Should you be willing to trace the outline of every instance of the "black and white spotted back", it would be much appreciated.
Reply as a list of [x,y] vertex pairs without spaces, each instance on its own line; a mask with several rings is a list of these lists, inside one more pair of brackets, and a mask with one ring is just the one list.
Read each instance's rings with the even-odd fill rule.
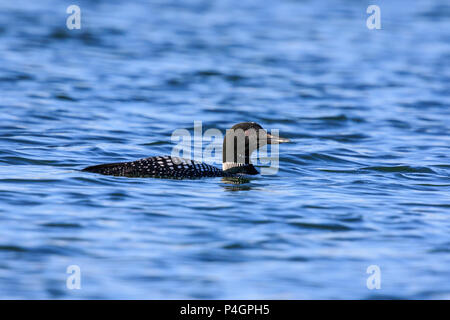
[[228,175],[218,168],[201,162],[175,157],[166,156],[156,156],[129,162],[104,164],[88,167],[82,170],[107,175],[134,177],[150,177],[173,178],[188,178],[211,177],[223,177]]

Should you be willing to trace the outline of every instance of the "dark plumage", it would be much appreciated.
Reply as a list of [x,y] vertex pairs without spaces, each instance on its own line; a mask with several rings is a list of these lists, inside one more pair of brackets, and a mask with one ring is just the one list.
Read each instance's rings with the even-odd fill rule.
[[[87,167],[81,171],[85,171],[107,175],[133,177],[149,177],[172,178],[178,179],[185,178],[216,177],[232,177],[244,175],[254,175],[259,173],[250,161],[251,153],[262,145],[273,143],[280,143],[289,141],[288,139],[280,138],[276,138],[266,133],[264,129],[258,124],[253,122],[246,122],[237,124],[227,131],[223,145],[223,170],[210,165],[196,161],[176,157],[166,156],[156,156],[129,162],[103,164]],[[263,135],[264,139],[254,136],[255,132]],[[242,152],[238,147],[238,142],[241,142]],[[233,136],[235,132],[243,133],[241,135]],[[230,141],[234,138],[234,146]],[[227,141],[229,147],[227,150]],[[254,137],[254,143],[252,137]]]
[[168,156],[156,156],[129,162],[104,164],[88,167],[82,170],[107,175],[134,177],[159,177],[182,178],[211,177],[220,177],[224,176],[224,172],[222,170],[210,165],[196,161]]

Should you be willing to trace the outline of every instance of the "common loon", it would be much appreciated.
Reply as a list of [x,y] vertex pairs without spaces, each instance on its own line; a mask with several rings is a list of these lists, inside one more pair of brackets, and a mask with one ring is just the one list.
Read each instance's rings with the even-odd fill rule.
[[282,143],[291,141],[289,139],[277,137],[269,134],[258,124],[254,122],[245,122],[234,125],[226,134],[223,142],[222,169],[200,162],[177,157],[167,156],[158,156],[146,158],[130,162],[112,163],[89,166],[81,171],[85,171],[107,175],[133,177],[144,177],[175,178],[179,179],[186,178],[215,177],[238,177],[244,175],[255,175],[259,173],[253,165],[250,160],[252,152],[261,147],[267,144]]

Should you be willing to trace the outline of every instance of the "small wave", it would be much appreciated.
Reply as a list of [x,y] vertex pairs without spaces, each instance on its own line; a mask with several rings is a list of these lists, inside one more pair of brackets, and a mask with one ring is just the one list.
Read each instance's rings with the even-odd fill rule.
[[65,93],[58,93],[54,95],[55,98],[59,100],[66,101],[68,101],[75,102],[79,100]]
[[65,223],[59,222],[61,223],[45,223],[40,225],[44,227],[59,228],[82,228],[82,225],[77,223]]
[[353,229],[349,227],[342,224],[332,223],[313,223],[294,221],[290,221],[292,222],[288,222],[288,224],[294,226],[309,229],[329,230],[332,231],[348,231]]
[[368,166],[370,167],[359,168],[362,170],[367,170],[380,172],[397,173],[437,173],[431,169],[427,167],[422,167],[400,166]]
[[327,135],[319,136],[320,139],[333,140],[333,141],[344,142],[360,142],[360,141],[368,139],[369,137],[368,135],[356,133],[357,134],[351,134],[331,135]]
[[321,153],[310,153],[312,154],[308,154],[299,156],[299,158],[306,160],[318,161],[323,162],[340,163],[357,164],[359,163],[352,161],[343,159],[339,157],[329,155]]
[[23,247],[14,245],[0,245],[0,251],[4,251],[19,252],[25,252],[29,251],[29,250]]
[[328,116],[312,117],[302,117],[298,119],[301,120],[316,120],[328,122],[347,122],[349,121],[359,123],[365,122],[367,121],[362,118],[358,117],[351,117],[344,114],[339,114],[335,115]]
[[50,160],[42,160],[27,158],[12,156],[6,156],[8,157],[3,157],[0,161],[1,162],[13,165],[38,165],[53,166],[57,166],[59,162],[60,161]]

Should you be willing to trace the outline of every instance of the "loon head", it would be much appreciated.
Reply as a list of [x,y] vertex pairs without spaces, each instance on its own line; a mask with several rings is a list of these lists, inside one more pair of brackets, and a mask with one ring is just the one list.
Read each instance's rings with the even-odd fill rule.
[[265,145],[289,142],[290,140],[286,138],[282,138],[278,136],[269,134],[262,126],[255,122],[243,122],[234,125],[231,129],[227,130],[223,143],[223,157],[222,170],[232,172],[250,174],[257,174],[258,172],[251,163],[250,159],[252,152]]

